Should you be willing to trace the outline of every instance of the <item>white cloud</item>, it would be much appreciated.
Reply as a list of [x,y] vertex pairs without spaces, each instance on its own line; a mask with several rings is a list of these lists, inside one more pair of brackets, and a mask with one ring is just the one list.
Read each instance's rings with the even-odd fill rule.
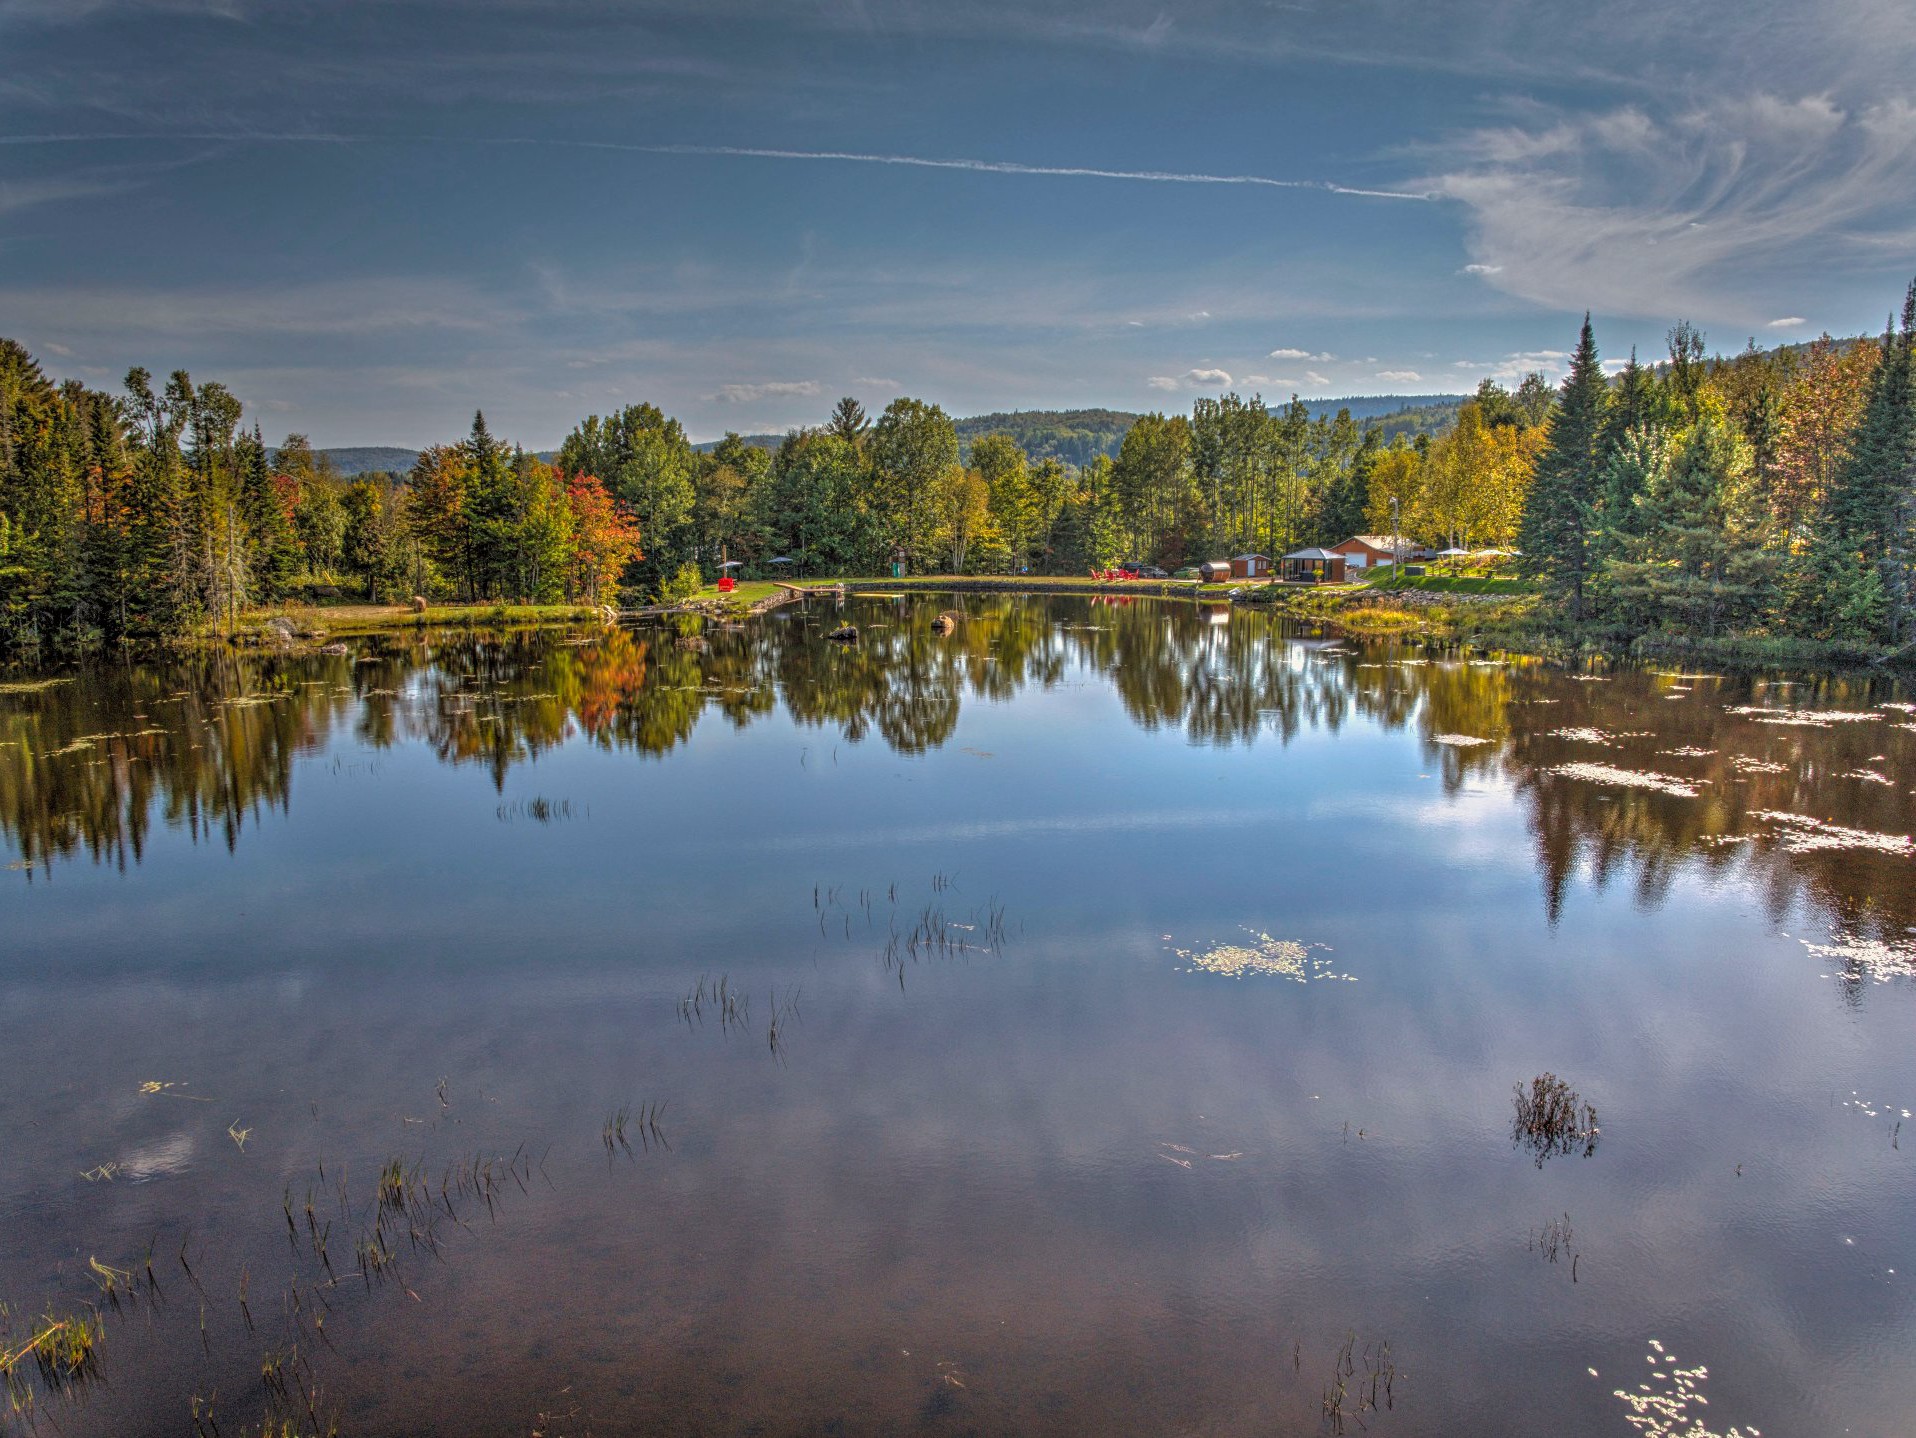
[[1176,391],[1187,389],[1229,388],[1234,383],[1231,374],[1221,369],[1211,368],[1194,368],[1179,376],[1156,376],[1148,378],[1147,383],[1153,390]]
[[1777,329],[1795,328],[1805,325],[1807,322],[1805,318],[1798,316],[1778,318],[1767,322],[1766,328]]
[[1313,353],[1303,349],[1289,347],[1276,349],[1270,352],[1268,357],[1275,359],[1300,360],[1321,363],[1332,361],[1335,357],[1329,353]]
[[722,403],[748,403],[775,397],[810,397],[820,395],[821,387],[817,381],[806,380],[724,385],[711,397]]
[[1193,321],[1207,320],[1211,318],[1211,313],[1207,310],[1199,310],[1188,315],[1187,318]]
[[1308,384],[1318,387],[1328,386],[1331,382],[1326,376],[1314,371],[1307,371],[1304,377]]
[[1422,378],[1421,374],[1415,370],[1401,369],[1376,371],[1376,378],[1390,382],[1403,383],[1409,383],[1420,382]]
[[1560,309],[1761,322],[1760,296],[1788,271],[1813,261],[1820,269],[1875,272],[1887,255],[1916,245],[1908,196],[1916,187],[1916,106],[1900,96],[1847,107],[1825,94],[1793,99],[1748,91],[1663,117],[1629,105],[1601,114],[1559,115],[1531,125],[1473,132],[1454,143],[1451,168],[1426,182],[1467,213],[1471,270],[1510,294]]
[[902,389],[900,382],[894,379],[873,377],[857,377],[851,381],[854,385],[867,388],[897,391]]

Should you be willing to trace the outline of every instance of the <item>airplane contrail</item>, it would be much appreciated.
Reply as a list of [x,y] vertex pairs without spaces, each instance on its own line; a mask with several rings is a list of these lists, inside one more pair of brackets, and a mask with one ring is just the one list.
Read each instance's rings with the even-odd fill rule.
[[1097,179],[1131,182],[1235,186],[1301,190],[1377,199],[1431,201],[1439,198],[1431,193],[1372,188],[1314,179],[1289,179],[1260,175],[1049,165],[959,157],[952,158],[871,152],[689,144],[655,144],[558,138],[505,138],[266,132],[54,134],[0,136],[0,146],[171,141],[335,145],[409,143],[585,149],[629,153],[867,164],[1021,176]]

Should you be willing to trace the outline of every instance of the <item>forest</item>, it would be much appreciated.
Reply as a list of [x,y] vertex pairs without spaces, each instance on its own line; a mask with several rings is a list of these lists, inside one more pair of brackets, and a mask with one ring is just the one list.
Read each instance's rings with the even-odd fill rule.
[[0,644],[12,651],[64,652],[232,628],[247,610],[297,597],[615,603],[685,596],[716,576],[722,559],[761,573],[774,556],[810,576],[882,573],[896,560],[915,573],[1081,574],[1126,558],[1174,567],[1247,549],[1273,555],[1370,531],[1441,545],[1516,548],[1559,624],[1599,637],[1649,632],[1787,634],[1901,645],[1910,640],[1912,504],[1916,497],[1916,285],[1881,337],[1712,356],[1693,325],[1673,326],[1666,355],[1604,366],[1587,317],[1566,379],[1554,389],[1534,373],[1512,390],[1487,379],[1441,432],[1412,434],[1236,394],[1197,400],[1187,415],[1085,411],[1036,431],[1013,413],[958,425],[935,403],[901,397],[873,418],[853,399],[768,450],[736,436],[696,448],[678,421],[644,402],[579,422],[550,461],[492,435],[481,413],[464,438],[423,451],[408,473],[342,476],[298,434],[271,448],[226,387],[176,371],[162,387],[136,368],[116,394],[48,377],[22,345],[0,339]]

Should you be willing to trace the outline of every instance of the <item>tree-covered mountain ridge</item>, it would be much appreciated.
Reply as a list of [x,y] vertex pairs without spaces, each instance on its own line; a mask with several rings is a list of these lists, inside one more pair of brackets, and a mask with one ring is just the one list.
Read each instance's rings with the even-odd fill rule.
[[[1032,458],[1056,458],[1078,466],[1101,454],[1113,457],[1140,412],[1093,408],[1083,409],[1002,411],[953,420],[962,446],[968,452],[973,440],[988,434],[1010,434]],[[1347,409],[1355,421],[1383,429],[1387,439],[1396,433],[1439,432],[1455,422],[1457,409],[1467,396],[1458,394],[1352,396],[1304,401],[1312,415],[1332,415]],[[404,473],[416,462],[419,451],[396,446],[347,446],[317,450],[342,477],[377,472]],[[785,433],[749,433],[739,437],[749,446],[770,451],[779,448]],[[713,440],[694,445],[699,452],[711,452],[723,441]],[[556,457],[557,450],[538,455],[549,461]]]

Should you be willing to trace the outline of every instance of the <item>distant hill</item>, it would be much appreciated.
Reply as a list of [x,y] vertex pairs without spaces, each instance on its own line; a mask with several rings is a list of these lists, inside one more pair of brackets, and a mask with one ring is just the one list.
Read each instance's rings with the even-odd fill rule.
[[1461,396],[1414,397],[1416,402],[1388,411],[1364,417],[1360,422],[1365,430],[1376,430],[1386,442],[1400,435],[1413,439],[1422,434],[1437,435],[1447,430],[1456,423],[1461,407],[1467,397]]
[[998,412],[954,421],[962,449],[968,452],[973,440],[991,434],[1010,434],[1034,461],[1053,457],[1073,466],[1082,466],[1101,454],[1115,456],[1124,436],[1138,417],[1135,413],[1101,409],[1080,410]]
[[[778,434],[753,434],[741,435],[740,439],[749,447],[772,451],[776,451],[785,438],[784,433]],[[694,451],[702,453],[710,453],[723,441],[713,440],[694,443]]]
[[337,472],[348,477],[365,473],[380,471],[403,473],[410,470],[418,455],[416,450],[387,446],[361,446],[316,450],[316,454],[330,460]]
[[[1115,456],[1137,413],[1107,409],[1001,411],[953,421],[964,453],[979,436],[1002,433],[1011,435],[1034,461],[1054,457],[1072,466],[1082,466],[1100,454]],[[1397,433],[1437,432],[1454,423],[1463,395],[1379,395],[1304,401],[1313,416],[1332,416],[1347,407],[1356,421],[1383,430],[1387,438]],[[373,471],[407,472],[418,455],[414,450],[395,447],[366,446],[322,450],[342,475],[350,476]],[[746,445],[775,451],[786,437],[780,433],[741,435]],[[700,452],[710,452],[719,441],[704,441],[693,446]],[[537,456],[551,462],[556,451],[544,451]]]
[[1439,407],[1448,407],[1452,412],[1469,396],[1458,394],[1434,394],[1430,395],[1374,395],[1303,401],[1314,416],[1335,416],[1340,409],[1348,409],[1353,420],[1362,421],[1396,417],[1402,414]]

